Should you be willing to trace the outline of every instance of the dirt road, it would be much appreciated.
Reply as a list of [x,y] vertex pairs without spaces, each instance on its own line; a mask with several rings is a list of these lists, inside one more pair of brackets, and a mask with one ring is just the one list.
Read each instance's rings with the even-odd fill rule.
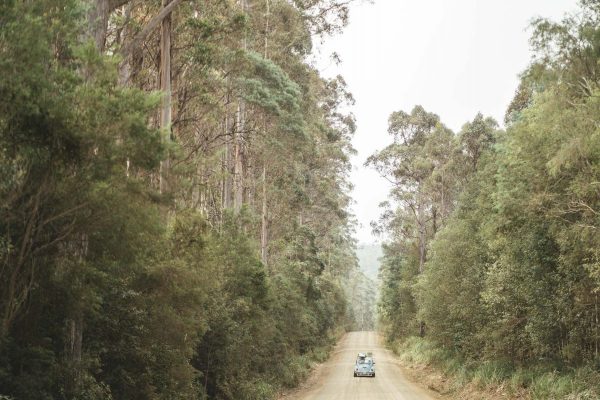
[[[329,360],[317,370],[318,376],[303,389],[284,399],[297,400],[349,400],[353,399],[384,400],[431,400],[437,398],[408,380],[403,374],[393,354],[382,346],[379,341],[379,336],[374,332],[353,332],[346,335],[340,342]],[[372,352],[376,363],[376,378],[353,378],[353,366],[358,352]]]

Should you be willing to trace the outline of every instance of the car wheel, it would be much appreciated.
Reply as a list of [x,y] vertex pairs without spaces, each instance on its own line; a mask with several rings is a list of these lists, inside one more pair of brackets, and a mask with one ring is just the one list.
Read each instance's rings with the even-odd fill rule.
[[354,377],[357,377],[357,375],[358,374],[354,373]]

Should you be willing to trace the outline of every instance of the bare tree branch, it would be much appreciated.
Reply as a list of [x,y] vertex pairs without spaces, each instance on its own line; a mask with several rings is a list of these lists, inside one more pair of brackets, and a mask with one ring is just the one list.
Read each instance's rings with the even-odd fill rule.
[[129,43],[122,47],[120,52],[123,57],[123,60],[125,60],[137,49],[141,47],[144,41],[154,29],[156,29],[164,18],[168,16],[183,0],[174,0],[166,6],[160,10],[160,12],[149,21],[146,25]]

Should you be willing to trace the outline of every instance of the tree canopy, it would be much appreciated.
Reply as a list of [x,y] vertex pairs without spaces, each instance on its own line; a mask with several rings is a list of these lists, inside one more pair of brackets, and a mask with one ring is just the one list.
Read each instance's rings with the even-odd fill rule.
[[325,80],[306,62],[314,35],[326,35],[343,27],[347,20],[348,1],[183,1],[43,0],[34,2],[5,1],[0,4],[0,314],[0,397],[27,399],[266,399],[302,380],[312,360],[322,359],[340,331],[355,325],[355,317],[347,299],[369,288],[355,284],[360,276],[354,251],[348,177],[354,119],[342,109],[351,98],[342,79]]
[[533,21],[532,44],[534,55],[506,112],[506,129],[501,131],[495,121],[479,114],[456,134],[444,127],[437,116],[418,106],[410,113],[399,111],[390,115],[389,128],[394,143],[370,158],[369,163],[395,184],[388,207],[380,222],[379,229],[388,233],[389,241],[385,248],[380,316],[389,340],[402,339],[419,334],[471,362],[501,361],[514,366],[528,366],[550,362],[558,369],[587,366],[597,369],[600,343],[599,303],[600,287],[599,273],[600,145],[600,62],[600,9],[597,1],[580,1],[581,11],[558,22],[541,19]]

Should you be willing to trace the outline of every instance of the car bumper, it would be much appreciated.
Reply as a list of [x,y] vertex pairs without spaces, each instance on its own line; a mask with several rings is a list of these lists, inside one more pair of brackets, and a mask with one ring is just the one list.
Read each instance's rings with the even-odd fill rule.
[[355,372],[355,376],[360,377],[371,377],[375,375],[375,373],[373,372]]

